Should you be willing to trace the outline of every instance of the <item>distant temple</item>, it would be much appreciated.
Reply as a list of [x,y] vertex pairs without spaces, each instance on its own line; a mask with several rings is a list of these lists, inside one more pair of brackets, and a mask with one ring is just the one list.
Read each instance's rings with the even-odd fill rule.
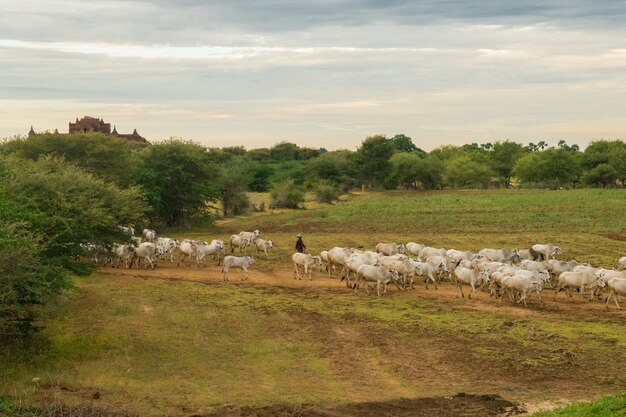
[[[123,138],[132,141],[143,142],[147,143],[148,141],[143,137],[139,135],[136,129],[134,129],[132,134],[122,134],[118,133],[115,126],[111,132],[111,123],[105,123],[102,119],[86,116],[81,119],[76,118],[75,123],[69,122],[69,134],[76,133],[96,132],[115,137]],[[32,126],[28,135],[32,136],[36,134]],[[55,133],[59,133],[58,132],[55,128]]]

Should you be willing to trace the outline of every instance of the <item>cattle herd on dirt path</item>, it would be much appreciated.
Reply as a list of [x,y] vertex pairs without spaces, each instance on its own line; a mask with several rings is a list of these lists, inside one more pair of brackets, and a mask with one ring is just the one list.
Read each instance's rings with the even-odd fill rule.
[[[400,290],[414,289],[416,281],[423,281],[427,290],[431,284],[437,289],[443,280],[451,282],[456,286],[457,297],[465,298],[464,287],[469,287],[468,298],[478,299],[478,289],[496,298],[499,304],[506,297],[511,303],[526,306],[530,298],[535,295],[539,304],[543,304],[542,295],[547,288],[553,291],[553,301],[563,290],[571,303],[574,291],[581,300],[603,299],[608,310],[611,299],[620,310],[620,296],[626,296],[626,256],[619,259],[615,268],[594,267],[586,263],[557,259],[561,254],[561,248],[552,244],[536,244],[527,249],[483,249],[477,252],[435,248],[412,242],[404,244],[378,243],[371,251],[354,248],[334,247],[319,254],[294,253],[292,257],[294,279],[311,278],[313,271],[318,269],[330,278],[338,278],[356,293],[362,285],[368,294],[375,286],[378,296],[386,293],[391,282]],[[249,248],[256,248],[257,255],[264,255],[267,260],[274,244],[272,240],[261,239],[259,230],[249,232],[243,231],[230,237],[228,245],[223,240],[199,241],[188,239],[180,240],[158,236],[154,230],[144,229],[140,237],[135,236],[135,230],[128,227],[119,227],[130,236],[131,243],[119,244],[106,251],[93,245],[85,245],[85,251],[96,264],[102,259],[113,267],[121,267],[122,261],[128,269],[134,265],[155,268],[160,260],[168,260],[178,266],[182,264],[188,267],[195,261],[196,266],[205,266],[209,255],[222,267],[223,280],[227,282],[230,269],[241,269],[241,280],[248,280],[248,270],[255,262],[254,257],[248,254]],[[240,256],[233,255],[236,249]]]

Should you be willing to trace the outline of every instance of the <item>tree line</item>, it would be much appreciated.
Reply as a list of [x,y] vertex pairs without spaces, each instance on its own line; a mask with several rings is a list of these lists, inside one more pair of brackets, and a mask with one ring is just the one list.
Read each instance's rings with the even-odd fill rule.
[[405,135],[367,137],[355,151],[314,149],[283,141],[269,148],[246,149],[240,146],[208,148],[191,141],[172,139],[150,145],[93,133],[65,135],[45,133],[27,137],[8,138],[0,143],[0,337],[31,332],[40,306],[72,285],[72,275],[90,273],[90,264],[80,261],[89,245],[104,247],[130,240],[117,226],[183,227],[211,222],[217,210],[224,216],[238,215],[249,210],[264,210],[249,203],[247,192],[270,192],[273,206],[297,208],[303,201],[305,192],[313,192],[320,202],[331,202],[354,188],[383,189],[424,189],[510,187],[624,187],[626,179],[626,144],[619,140],[592,142],[584,151],[563,141],[552,147],[543,142],[525,145],[508,140],[491,143],[440,147],[430,152],[420,149]]

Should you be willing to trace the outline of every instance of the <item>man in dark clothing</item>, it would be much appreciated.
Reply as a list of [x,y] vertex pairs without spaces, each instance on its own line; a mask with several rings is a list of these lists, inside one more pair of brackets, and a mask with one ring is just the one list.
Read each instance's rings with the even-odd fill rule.
[[297,240],[295,246],[295,250],[300,253],[304,253],[305,249],[306,251],[306,246],[302,240],[302,235],[300,234],[297,235]]

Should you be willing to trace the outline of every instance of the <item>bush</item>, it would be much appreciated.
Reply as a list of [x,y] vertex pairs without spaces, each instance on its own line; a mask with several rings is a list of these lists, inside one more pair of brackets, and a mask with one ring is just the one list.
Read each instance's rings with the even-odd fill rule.
[[315,192],[317,202],[330,204],[334,201],[338,201],[340,194],[340,189],[335,185],[329,182],[320,182],[314,189],[314,194]]
[[294,184],[293,180],[288,180],[273,185],[270,193],[271,199],[270,208],[289,208],[294,209],[299,208],[299,205],[304,202],[304,193]]

